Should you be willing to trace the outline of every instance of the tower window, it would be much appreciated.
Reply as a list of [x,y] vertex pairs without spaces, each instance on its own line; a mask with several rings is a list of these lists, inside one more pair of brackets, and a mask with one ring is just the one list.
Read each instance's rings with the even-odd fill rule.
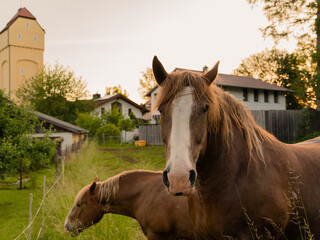
[[20,70],[20,74],[23,75],[24,73],[24,68],[21,68]]
[[34,36],[34,42],[37,42],[37,36]]
[[29,24],[30,23],[26,22],[26,28],[29,28]]
[[18,40],[21,40],[22,37],[20,33],[18,35]]

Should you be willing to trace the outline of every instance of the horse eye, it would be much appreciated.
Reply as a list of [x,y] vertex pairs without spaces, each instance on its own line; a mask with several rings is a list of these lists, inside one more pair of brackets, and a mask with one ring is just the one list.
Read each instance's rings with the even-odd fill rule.
[[80,207],[81,205],[82,204],[77,204],[77,207]]
[[204,113],[207,112],[208,108],[209,110],[209,106],[210,105],[206,104],[203,110]]

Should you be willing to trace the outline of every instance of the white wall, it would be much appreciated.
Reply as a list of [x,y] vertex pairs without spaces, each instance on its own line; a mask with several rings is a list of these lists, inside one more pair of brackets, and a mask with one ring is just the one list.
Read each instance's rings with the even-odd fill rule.
[[136,107],[121,99],[118,100],[115,100],[104,104],[97,107],[95,110],[99,115],[100,117],[101,115],[101,108],[104,108],[106,112],[107,111],[111,110],[111,104],[115,102],[117,102],[121,103],[122,107],[122,114],[123,114],[125,118],[129,118],[129,115],[128,110],[131,109],[131,110],[137,118],[141,118],[142,116],[141,110]]
[[[51,137],[58,138],[62,138],[63,140],[61,144],[61,150],[62,152],[66,150],[67,148],[71,148],[72,147],[72,143],[73,135],[71,132],[56,132],[58,133],[53,133],[49,136]],[[42,137],[45,135],[42,133],[36,133],[31,136],[35,137]]]
[[248,101],[243,101],[243,88],[238,88],[228,87],[224,89],[247,105],[250,110],[286,110],[286,102],[284,92],[278,92],[278,103],[274,103],[274,91],[269,90],[269,93],[268,102],[264,102],[264,91],[263,89],[259,89],[259,93],[258,102],[254,102],[254,90],[252,89],[248,89]]

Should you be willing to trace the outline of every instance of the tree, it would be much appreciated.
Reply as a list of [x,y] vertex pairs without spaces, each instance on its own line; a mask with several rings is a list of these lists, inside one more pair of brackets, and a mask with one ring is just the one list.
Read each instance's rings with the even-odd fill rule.
[[157,85],[155,79],[153,72],[151,68],[147,68],[145,72],[141,72],[143,78],[139,79],[140,88],[139,86],[138,90],[141,97],[142,98],[146,100],[147,99],[145,96],[147,93]]
[[103,119],[104,117],[105,123],[109,123],[113,124],[117,126],[119,125],[120,120],[124,118],[124,116],[123,116],[121,111],[116,107],[110,110],[106,111],[102,117]]
[[127,131],[131,131],[134,130],[135,126],[135,122],[131,119],[120,119],[119,124],[118,122],[118,127],[119,125],[121,131],[122,129],[125,133],[125,137],[124,141],[126,142],[126,133]]
[[298,109],[312,105],[313,101],[312,100],[313,95],[308,90],[310,87],[310,73],[308,69],[306,69],[305,58],[301,55],[294,53],[289,53],[285,50],[279,50],[274,48],[271,50],[265,50],[259,53],[251,55],[247,58],[243,59],[239,67],[233,71],[237,75],[250,76],[280,86],[287,88],[293,91],[287,93],[286,99],[287,109]]
[[17,96],[21,104],[30,106],[38,111],[60,119],[66,121],[73,123],[77,116],[76,111],[83,112],[88,111],[91,104],[91,101],[83,101],[88,95],[88,90],[86,89],[87,83],[81,78],[76,78],[73,72],[66,68],[56,63],[53,67],[49,65],[42,68],[40,72],[35,76],[29,79],[26,79],[25,83],[18,89]]
[[310,1],[302,0],[247,0],[251,5],[255,5],[259,2],[263,2],[263,11],[270,24],[262,30],[264,37],[270,37],[274,39],[275,43],[278,43],[280,39],[292,37],[298,40],[298,46],[310,49],[310,45],[313,46],[313,60],[316,64],[315,69],[315,73],[312,77],[313,89],[315,93],[316,99],[317,110],[320,110],[320,0],[308,0]]
[[80,113],[75,121],[75,122],[77,126],[84,128],[90,131],[90,136],[94,136],[97,131],[103,124],[103,120],[94,114],[90,113]]
[[118,94],[122,94],[123,96],[128,97],[129,95],[127,91],[124,89],[123,91],[121,86],[119,83],[119,85],[111,87],[106,87],[106,95]]
[[34,170],[42,168],[48,165],[52,159],[55,151],[55,141],[51,140],[50,136],[50,130],[49,132],[42,128],[42,130],[45,134],[44,138],[35,139],[31,136],[34,132],[36,128],[41,128],[41,124],[34,113],[22,107],[16,106],[13,102],[9,101],[8,97],[4,95],[3,91],[0,91],[0,168],[0,178],[4,178],[6,175],[16,173],[20,170],[20,189],[22,186],[22,171],[28,169]]

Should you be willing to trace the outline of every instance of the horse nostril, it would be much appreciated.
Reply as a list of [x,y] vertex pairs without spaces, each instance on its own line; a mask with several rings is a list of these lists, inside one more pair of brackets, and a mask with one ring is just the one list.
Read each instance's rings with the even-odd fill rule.
[[190,179],[191,187],[195,184],[196,178],[196,174],[195,170],[190,170],[189,181]]
[[163,172],[163,181],[166,187],[169,188],[170,185],[167,174],[168,174],[168,171],[166,170],[164,171]]
[[174,194],[177,196],[182,196],[184,194],[181,192]]

